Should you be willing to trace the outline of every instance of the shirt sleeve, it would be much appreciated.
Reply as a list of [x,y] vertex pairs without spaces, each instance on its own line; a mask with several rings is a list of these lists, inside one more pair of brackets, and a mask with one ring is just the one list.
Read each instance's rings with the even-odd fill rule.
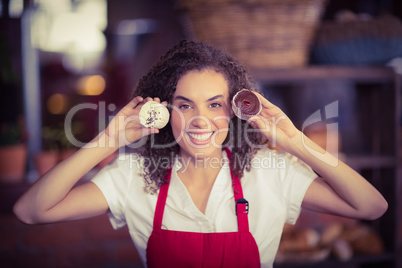
[[286,222],[290,224],[295,224],[300,214],[301,210],[301,205],[304,198],[306,192],[308,188],[312,182],[317,176],[313,170],[309,166],[299,159],[289,154],[286,157],[286,168],[281,171],[283,171],[281,177],[283,193],[286,201],[287,211],[287,215]]
[[133,178],[130,174],[133,174],[133,170],[128,166],[130,162],[126,160],[131,156],[127,155],[120,155],[111,163],[98,172],[91,181],[101,190],[108,204],[110,212],[108,213],[109,219],[114,229],[118,229],[126,225],[125,213],[124,213],[127,197]]

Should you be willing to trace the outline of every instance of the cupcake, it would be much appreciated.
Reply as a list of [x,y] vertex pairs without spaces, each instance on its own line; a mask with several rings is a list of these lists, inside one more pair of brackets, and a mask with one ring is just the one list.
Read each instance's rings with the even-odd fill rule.
[[170,115],[168,109],[163,105],[155,101],[147,101],[141,108],[139,113],[139,117],[141,125],[148,128],[156,128],[160,129],[164,127],[165,127],[169,120]]
[[232,102],[232,108],[236,116],[240,118],[241,119],[246,120],[253,116],[254,116],[258,115],[261,111],[262,110],[262,106],[260,101],[256,94],[255,95],[252,91],[245,89],[243,89],[240,91],[233,97]]

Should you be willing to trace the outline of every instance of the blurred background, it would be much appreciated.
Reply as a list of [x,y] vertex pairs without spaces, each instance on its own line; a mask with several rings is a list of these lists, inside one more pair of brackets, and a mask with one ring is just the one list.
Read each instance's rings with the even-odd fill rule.
[[[266,97],[282,108],[305,134],[360,172],[381,191],[389,203],[389,209],[381,219],[371,222],[362,222],[303,211],[296,226],[286,226],[276,262],[277,267],[402,267],[402,191],[400,171],[401,131],[400,98],[402,67],[402,0],[204,0],[0,0],[0,262],[2,267],[143,267],[126,228],[113,232],[106,215],[77,222],[30,226],[20,223],[11,212],[12,204],[39,176],[67,157],[102,130],[113,115],[130,100],[137,82],[165,51],[182,39],[204,40],[225,49],[245,65]],[[81,180],[88,180],[111,159],[106,159]]]

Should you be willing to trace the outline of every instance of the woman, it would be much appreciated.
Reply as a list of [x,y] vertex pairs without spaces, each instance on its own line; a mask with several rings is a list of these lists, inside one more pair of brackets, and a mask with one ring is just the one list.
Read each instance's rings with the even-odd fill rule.
[[[310,210],[353,218],[374,220],[384,214],[387,208],[386,200],[365,179],[342,162],[332,166],[336,158],[324,153],[320,159],[311,154],[310,150],[321,151],[320,147],[304,136],[281,110],[256,92],[262,104],[262,113],[245,121],[236,117],[231,110],[231,99],[241,89],[257,90],[245,70],[236,60],[220,51],[203,43],[183,41],[166,53],[139,82],[133,98],[114,118],[104,132],[100,133],[94,140],[40,178],[15,204],[14,212],[25,224],[44,223],[81,219],[108,213],[114,229],[127,225],[144,265],[151,267],[203,266],[208,267],[272,267],[285,222],[295,223],[302,207]],[[161,130],[141,127],[138,121],[139,110],[145,102],[151,100],[161,102],[169,108],[171,116],[169,124]],[[98,163],[121,146],[141,147],[136,154],[125,154],[104,169],[90,182],[74,187],[77,181]],[[267,140],[283,148],[279,153],[267,148]]]

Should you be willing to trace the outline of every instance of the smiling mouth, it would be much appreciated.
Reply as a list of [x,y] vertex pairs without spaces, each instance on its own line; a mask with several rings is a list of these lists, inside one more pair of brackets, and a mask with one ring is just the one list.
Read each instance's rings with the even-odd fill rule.
[[211,137],[214,133],[215,132],[203,133],[198,133],[200,134],[188,132],[187,133],[190,137],[191,138],[195,140],[196,141],[201,142],[206,141],[211,138]]

